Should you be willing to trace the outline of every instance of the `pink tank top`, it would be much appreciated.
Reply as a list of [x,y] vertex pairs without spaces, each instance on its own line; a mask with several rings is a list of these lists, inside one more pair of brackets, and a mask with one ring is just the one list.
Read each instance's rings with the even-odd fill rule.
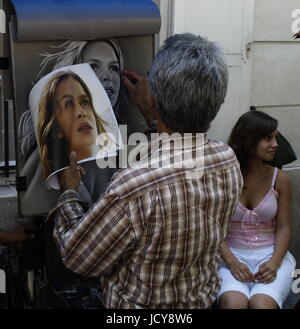
[[226,240],[227,245],[230,247],[244,249],[263,247],[274,245],[275,239],[275,218],[277,213],[278,207],[277,201],[278,197],[278,192],[274,189],[277,172],[277,168],[274,168],[274,172],[270,189],[256,207],[252,211],[239,202],[235,211],[231,219],[229,230]]

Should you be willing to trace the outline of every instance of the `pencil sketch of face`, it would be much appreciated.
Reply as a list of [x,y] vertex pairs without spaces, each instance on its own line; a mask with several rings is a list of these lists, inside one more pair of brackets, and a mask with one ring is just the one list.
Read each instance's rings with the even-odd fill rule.
[[101,82],[111,102],[112,107],[114,107],[118,99],[120,88],[120,64],[115,52],[113,48],[107,43],[103,41],[92,41],[87,44],[84,49],[82,55],[82,62],[90,64],[90,65]]

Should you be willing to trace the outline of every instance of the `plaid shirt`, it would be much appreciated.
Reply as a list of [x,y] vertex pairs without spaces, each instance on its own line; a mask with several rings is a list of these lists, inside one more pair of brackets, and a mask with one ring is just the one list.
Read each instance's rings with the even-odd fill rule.
[[125,169],[120,170],[114,175],[110,184],[99,200],[86,213],[78,194],[73,190],[67,190],[60,197],[57,206],[50,215],[55,217],[54,237],[66,266],[73,271],[84,276],[99,276],[103,290],[103,303],[106,308],[209,308],[215,300],[220,284],[217,271],[220,258],[220,247],[227,233],[228,223],[237,203],[242,185],[242,179],[237,161],[233,151],[222,142],[207,140],[206,136],[198,154],[193,145],[185,146],[185,156],[201,165],[193,169],[186,167],[162,166],[161,156],[175,164],[179,154],[172,145],[166,149],[160,144],[151,148],[151,161],[161,165],[156,168],[146,168],[141,164]]

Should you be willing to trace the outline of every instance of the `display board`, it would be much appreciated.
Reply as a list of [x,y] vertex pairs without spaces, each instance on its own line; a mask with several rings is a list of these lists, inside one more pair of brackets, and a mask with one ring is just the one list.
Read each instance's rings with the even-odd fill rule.
[[[12,11],[9,15],[11,56],[14,90],[14,104],[17,148],[16,149],[19,213],[20,217],[45,216],[54,205],[62,191],[49,188],[46,183],[47,178],[44,171],[38,146],[34,121],[29,105],[29,96],[34,87],[42,78],[63,67],[88,63],[108,96],[118,125],[125,125],[128,130],[122,136],[126,145],[127,136],[131,133],[145,130],[146,124],[140,113],[129,101],[121,81],[121,72],[123,68],[146,74],[150,67],[154,56],[154,36],[160,29],[160,14],[155,2],[148,0],[139,0],[117,1],[113,0],[63,1],[11,0]],[[82,178],[83,184],[82,198],[89,203],[95,202],[106,187],[117,168],[99,168],[95,159],[81,163],[87,174]]]

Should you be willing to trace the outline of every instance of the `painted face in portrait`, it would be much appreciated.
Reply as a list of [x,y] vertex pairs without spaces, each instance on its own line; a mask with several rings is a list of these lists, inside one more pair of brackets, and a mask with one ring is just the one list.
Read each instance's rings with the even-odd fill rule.
[[92,68],[101,82],[110,100],[112,107],[114,107],[117,101],[120,89],[120,65],[117,57],[114,50],[110,45],[105,42],[101,41],[94,41],[87,44],[84,49],[82,55],[82,59],[84,63],[88,63]]
[[57,135],[58,138],[66,138],[70,146],[70,151],[75,151],[77,154],[77,159],[79,160],[90,157],[95,146],[95,142],[98,134],[96,121],[91,99],[88,97],[80,83],[70,76],[60,82],[57,86],[55,93],[55,98],[57,106],[55,110],[55,117],[60,130]]

